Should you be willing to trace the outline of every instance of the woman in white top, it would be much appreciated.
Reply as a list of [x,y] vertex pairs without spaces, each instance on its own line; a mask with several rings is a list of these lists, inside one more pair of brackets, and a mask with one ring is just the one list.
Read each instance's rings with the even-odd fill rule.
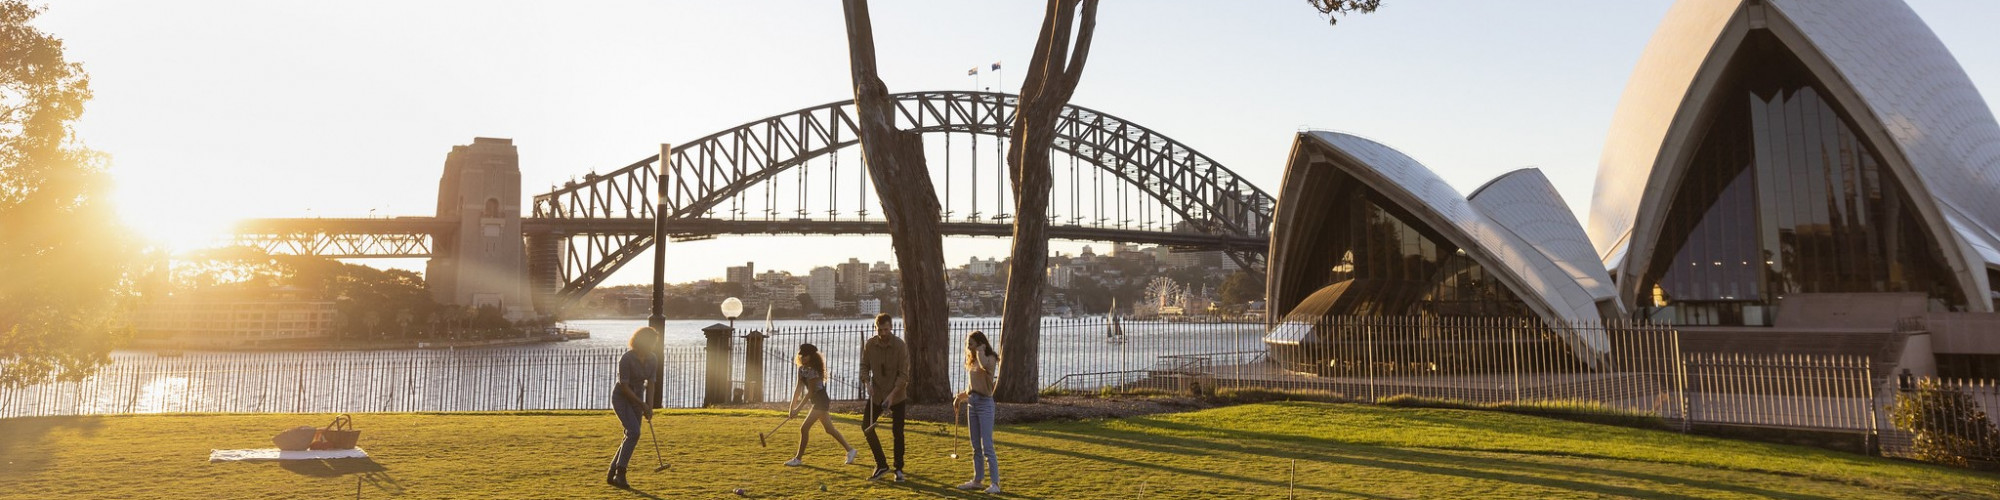
[[856,449],[848,444],[834,425],[828,412],[830,400],[826,391],[825,378],[826,370],[824,358],[813,344],[806,343],[800,345],[795,361],[797,373],[794,393],[792,397],[791,416],[796,417],[804,404],[811,403],[811,408],[800,428],[800,440],[794,457],[783,464],[787,466],[799,466],[803,464],[802,458],[808,444],[811,430],[815,423],[821,424],[826,432],[846,450],[845,464],[853,464],[856,457]]
[[984,480],[990,478],[992,484],[984,489],[988,493],[1001,493],[1001,489],[993,437],[995,403],[992,396],[994,392],[996,372],[1001,360],[986,335],[979,331],[973,331],[967,337],[964,366],[968,373],[968,433],[970,437],[975,474],[973,479],[957,487],[963,490],[980,489]]

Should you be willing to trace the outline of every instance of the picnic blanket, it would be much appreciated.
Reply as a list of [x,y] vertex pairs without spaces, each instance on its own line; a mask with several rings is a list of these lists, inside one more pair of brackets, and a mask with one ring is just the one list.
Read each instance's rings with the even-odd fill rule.
[[212,450],[209,458],[209,462],[238,461],[262,461],[307,460],[358,458],[369,458],[368,454],[361,448],[341,450],[317,450],[283,451],[276,448],[254,449]]

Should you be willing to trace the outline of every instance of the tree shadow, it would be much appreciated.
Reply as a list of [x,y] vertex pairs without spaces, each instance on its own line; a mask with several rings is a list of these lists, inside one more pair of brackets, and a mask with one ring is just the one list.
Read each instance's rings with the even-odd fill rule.
[[[1132,419],[1126,423],[1178,432],[1175,438],[1140,432],[1101,429],[1091,434],[1017,428],[1010,431],[1053,439],[1086,442],[1109,447],[1139,448],[1157,452],[1196,456],[1231,454],[1252,454],[1278,459],[1294,459],[1372,467],[1410,472],[1504,481],[1600,494],[1649,498],[1693,498],[1689,496],[1578,480],[1585,475],[1613,477],[1662,485],[1670,485],[1761,496],[1769,498],[1818,499],[1825,497],[1776,491],[1750,486],[1690,477],[1673,476],[1599,467],[1587,467],[1505,460],[1480,460],[1475,457],[1395,447],[1359,445],[1298,436],[1214,428],[1146,419]],[[1242,444],[1251,442],[1295,443],[1314,448],[1290,449]],[[1186,436],[1191,431],[1221,435],[1214,441]],[[1632,462],[1624,458],[1563,455],[1568,457]],[[1496,454],[1517,454],[1507,451],[1482,450],[1460,450]]]
[[33,474],[47,467],[50,461],[49,454],[34,453],[33,449],[46,439],[48,435],[59,430],[75,430],[85,438],[93,437],[104,425],[102,416],[49,416],[45,417],[23,417],[0,419],[0,462],[9,462],[8,468],[10,472],[22,474]]

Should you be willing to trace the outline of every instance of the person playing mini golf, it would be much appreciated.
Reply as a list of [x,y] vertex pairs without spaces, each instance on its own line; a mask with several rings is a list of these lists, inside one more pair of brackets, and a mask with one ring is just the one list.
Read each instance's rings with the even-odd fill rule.
[[650,327],[643,327],[636,330],[628,342],[628,349],[619,359],[617,373],[617,382],[612,393],[612,407],[623,429],[623,439],[610,465],[606,480],[608,484],[620,488],[627,488],[626,472],[631,456],[640,440],[642,429],[641,419],[650,420],[653,416],[653,408],[646,401],[644,397],[648,389],[647,385],[660,371],[658,355],[663,340],[660,332]]
[[[860,364],[862,383],[867,392],[863,418],[863,431],[877,466],[867,480],[875,480],[892,471],[896,482],[907,480],[903,471],[904,459],[904,429],[907,388],[910,384],[911,364],[908,348],[904,341],[891,332],[891,316],[885,313],[875,316],[876,334],[864,342]],[[894,454],[893,470],[885,457],[876,429],[876,422],[885,410],[889,412]]]

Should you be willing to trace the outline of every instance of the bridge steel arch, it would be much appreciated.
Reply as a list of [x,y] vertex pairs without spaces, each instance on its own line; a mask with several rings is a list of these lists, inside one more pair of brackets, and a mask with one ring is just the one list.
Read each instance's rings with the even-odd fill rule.
[[[664,189],[660,189],[659,154],[606,173],[594,173],[535,197],[529,226],[551,228],[528,235],[530,279],[538,294],[549,294],[566,306],[652,245],[653,234],[629,231],[580,231],[564,234],[560,228],[592,227],[585,220],[654,218],[654,191],[663,199],[670,226],[698,227],[704,224],[674,224],[675,220],[691,222],[743,192],[787,170],[859,142],[852,99],[801,109],[757,120],[674,146]],[[1228,238],[1268,240],[1274,197],[1195,149],[1128,120],[1080,106],[1067,106],[1060,112],[1053,149],[1070,154],[1109,173],[1155,199],[1186,221],[1199,223],[1207,233]],[[894,94],[899,128],[922,133],[948,132],[1004,136],[1009,133],[1018,100],[1016,95],[989,92],[932,91]],[[1242,267],[1262,269],[1263,246],[1217,245]],[[688,233],[669,237],[702,237],[708,234]]]

